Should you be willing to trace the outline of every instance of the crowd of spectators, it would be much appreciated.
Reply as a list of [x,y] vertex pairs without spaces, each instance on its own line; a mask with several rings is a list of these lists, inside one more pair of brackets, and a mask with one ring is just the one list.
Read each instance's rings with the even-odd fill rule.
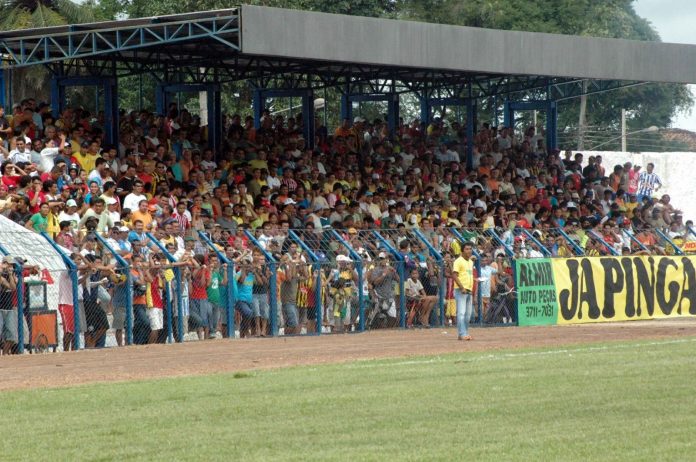
[[[123,345],[125,276],[97,233],[132,267],[135,343],[164,341],[163,293],[177,269],[181,275],[186,329],[201,339],[224,335],[228,271],[217,252],[232,260],[240,335],[268,335],[270,273],[263,260],[266,251],[278,260],[279,309],[286,334],[320,329],[312,312],[317,274],[306,252],[288,237],[287,229],[300,230],[302,237],[334,228],[357,249],[362,247],[367,262],[366,288],[384,326],[396,319],[395,294],[398,278],[392,254],[370,240],[369,230],[382,230],[407,263],[405,289],[410,305],[409,324],[428,326],[432,319],[438,288],[437,278],[447,278],[447,318],[453,323],[452,276],[449,262],[443,274],[428,258],[428,249],[407,235],[417,228],[451,263],[461,247],[447,230],[454,227],[473,241],[484,260],[485,299],[512,286],[505,246],[517,257],[590,255],[671,251],[653,230],[660,229],[676,242],[690,239],[687,226],[667,195],[656,196],[663,183],[650,164],[605,166],[601,157],[545,149],[544,134],[531,127],[518,135],[512,128],[483,125],[476,130],[472,159],[466,159],[465,125],[436,118],[428,124],[400,122],[395,133],[390,133],[385,121],[355,117],[331,131],[317,120],[314,148],[303,137],[302,117],[264,114],[257,129],[251,117],[226,116],[224,144],[217,152],[206,144],[207,130],[198,117],[172,104],[164,116],[145,111],[121,112],[118,145],[104,143],[103,116],[75,107],[56,115],[48,105],[27,98],[7,113],[0,107],[0,214],[31,230],[46,233],[69,252],[80,267],[80,297],[84,302],[84,329],[87,346],[103,346],[106,329],[115,329],[118,344]],[[357,318],[354,298],[358,277],[347,250],[330,255],[335,266],[320,277],[327,282],[325,329],[354,329]],[[60,305],[66,334],[72,335],[69,296]],[[148,236],[151,232],[175,259],[170,262]],[[484,231],[495,230],[501,241],[491,239]],[[199,232],[204,232],[216,248],[201,240]],[[255,236],[259,246],[249,241],[245,230]]]

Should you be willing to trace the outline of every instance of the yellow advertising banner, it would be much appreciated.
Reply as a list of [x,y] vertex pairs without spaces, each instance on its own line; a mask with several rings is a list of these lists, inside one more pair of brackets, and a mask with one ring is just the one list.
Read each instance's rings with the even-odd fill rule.
[[696,241],[688,241],[683,244],[682,249],[685,252],[696,252]]
[[552,267],[558,302],[558,324],[567,324],[621,321],[673,317],[696,316],[696,256],[627,256],[623,257],[604,257],[552,259]]

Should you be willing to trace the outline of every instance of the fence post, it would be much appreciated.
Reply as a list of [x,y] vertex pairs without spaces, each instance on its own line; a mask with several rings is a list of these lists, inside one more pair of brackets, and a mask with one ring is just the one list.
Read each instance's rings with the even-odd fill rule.
[[24,339],[25,335],[24,328],[24,279],[23,273],[24,269],[23,264],[16,262],[14,266],[17,278],[17,287],[16,292],[17,296],[18,334],[18,353],[20,354],[24,353]]
[[133,339],[133,305],[132,276],[129,264],[117,253],[113,249],[102,236],[95,232],[93,234],[101,244],[116,260],[125,272],[126,278],[126,345],[132,345]]
[[[235,329],[234,314],[236,299],[235,295],[236,285],[234,267],[234,262],[228,259],[226,255],[218,250],[206,234],[202,231],[198,231],[199,236],[206,244],[209,248],[215,252],[219,260],[227,265],[227,275],[228,281],[226,293],[226,300],[227,336],[229,338],[235,338]],[[241,325],[240,327],[240,336],[241,334]]]
[[171,291],[170,282],[164,278],[165,297],[165,303],[167,315],[167,340],[169,343],[173,343],[173,326],[172,317],[173,313],[171,299]]
[[74,322],[74,331],[73,336],[74,350],[80,350],[80,332],[79,299],[78,269],[77,266],[56,242],[45,232],[40,233],[61,257],[64,263],[68,268],[71,280]]
[[181,269],[177,267],[178,268],[174,268],[174,272],[177,286],[176,294],[177,306],[177,340],[180,344],[184,342],[184,325],[183,302],[183,282],[182,278]]
[[[512,276],[513,284],[513,289],[517,290],[518,286],[517,274],[516,267],[516,260],[513,258],[511,258],[511,267],[513,278]],[[519,298],[518,294],[515,294],[514,301],[515,325],[519,325],[519,317],[518,313],[519,305]]]
[[403,256],[377,231],[373,231],[375,236],[380,242],[394,257],[397,261],[397,270],[399,277],[399,300],[400,322],[400,328],[406,328],[406,312],[404,286],[405,281],[404,260]]
[[364,277],[364,266],[363,261],[359,254],[343,238],[335,229],[330,229],[335,238],[347,249],[350,254],[352,259],[356,261],[356,270],[358,274],[358,294],[359,318],[358,331],[362,333],[365,329],[365,310]]
[[323,320],[322,288],[321,265],[315,253],[309,248],[305,242],[301,240],[294,230],[288,230],[290,235],[309,256],[313,263],[313,267],[317,272],[315,284],[315,296],[316,304],[315,308],[316,312],[316,334],[320,335],[322,330]]
[[273,256],[267,251],[263,247],[249,230],[244,230],[245,236],[261,251],[269,265],[271,276],[269,283],[270,287],[269,289],[270,321],[271,334],[275,337],[278,336],[279,331],[278,320],[278,310],[277,271],[277,262]]
[[479,256],[477,256],[474,265],[476,272],[478,281],[477,288],[477,314],[479,325],[483,325],[482,300],[483,300],[481,287],[482,283],[481,264],[481,260]]

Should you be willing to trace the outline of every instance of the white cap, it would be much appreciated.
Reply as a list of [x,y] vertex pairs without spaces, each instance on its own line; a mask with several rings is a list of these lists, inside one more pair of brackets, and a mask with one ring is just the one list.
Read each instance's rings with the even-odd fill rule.
[[336,257],[336,261],[339,262],[351,262],[351,259],[348,257],[344,255],[339,255]]
[[66,202],[66,206],[69,207],[77,207],[77,204],[75,200],[74,199],[70,199]]
[[122,226],[117,229],[121,232],[128,232],[131,230],[128,227]]
[[291,198],[287,198],[283,203],[283,205],[294,205],[298,203]]
[[365,122],[365,119],[359,116],[356,116],[353,121],[353,123],[361,123]]
[[113,205],[117,203],[117,201],[115,198],[111,197],[105,197],[104,199],[106,204],[109,205]]
[[386,258],[388,257],[386,252],[381,252],[378,254],[378,258]]

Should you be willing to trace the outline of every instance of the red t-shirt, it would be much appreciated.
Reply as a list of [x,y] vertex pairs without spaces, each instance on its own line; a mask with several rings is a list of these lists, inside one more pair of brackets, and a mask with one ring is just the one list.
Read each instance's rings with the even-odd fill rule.
[[[194,276],[192,280],[192,289],[190,297],[191,299],[196,300],[207,299],[207,285],[203,280],[202,274],[197,275],[199,276]],[[206,269],[202,272],[205,274],[205,280],[209,280],[211,276],[210,271]]]
[[21,177],[19,176],[12,176],[4,175],[6,176],[2,176],[1,180],[2,184],[8,187],[8,188],[11,186],[18,187],[18,183]]
[[161,283],[160,277],[155,277],[151,284],[151,295],[153,308],[160,309],[164,309],[164,301],[162,295],[162,287],[160,287]]

